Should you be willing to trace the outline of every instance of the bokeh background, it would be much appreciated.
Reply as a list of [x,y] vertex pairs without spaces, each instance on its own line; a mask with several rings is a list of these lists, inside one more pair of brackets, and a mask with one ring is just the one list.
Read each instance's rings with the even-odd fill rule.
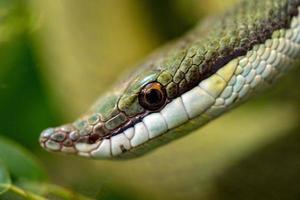
[[39,133],[46,127],[56,126],[74,120],[82,113],[112,84],[144,57],[162,44],[181,35],[207,16],[232,6],[236,0],[125,0],[102,0],[96,1],[74,0],[0,0],[0,199],[108,199],[207,199],[211,200],[244,199],[300,199],[300,111],[299,66],[282,79],[273,87],[245,104],[186,137],[173,142],[137,159],[121,161],[94,161],[83,158],[53,154],[44,151],[39,147],[38,140]]

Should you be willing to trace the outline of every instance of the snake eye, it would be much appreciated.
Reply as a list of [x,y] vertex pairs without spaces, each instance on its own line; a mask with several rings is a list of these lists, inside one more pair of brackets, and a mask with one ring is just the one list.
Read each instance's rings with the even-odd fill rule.
[[141,106],[148,110],[153,111],[160,109],[165,104],[166,100],[165,90],[164,89],[160,83],[154,82],[146,85],[141,91],[139,95],[139,102]]

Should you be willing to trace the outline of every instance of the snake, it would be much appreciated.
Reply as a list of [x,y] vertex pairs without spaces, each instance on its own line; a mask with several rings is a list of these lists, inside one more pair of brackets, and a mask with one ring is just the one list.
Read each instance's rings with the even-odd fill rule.
[[300,55],[300,0],[241,0],[231,8],[199,22],[196,26],[181,37],[164,45],[138,64],[133,72],[122,80],[114,85],[93,104],[90,109],[75,121],[56,127],[48,128],[41,133],[39,140],[42,147],[48,151],[87,157],[93,159],[107,159],[130,158],[141,156],[170,142],[187,135],[241,104],[259,92],[273,85],[296,64]]

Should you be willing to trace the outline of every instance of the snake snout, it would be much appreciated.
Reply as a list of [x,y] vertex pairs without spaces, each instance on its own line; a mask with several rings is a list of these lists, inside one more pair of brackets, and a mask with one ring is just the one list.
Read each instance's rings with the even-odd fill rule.
[[82,154],[86,153],[95,148],[99,145],[100,141],[100,136],[97,134],[89,134],[85,135],[81,134],[84,130],[84,129],[80,130],[71,124],[67,124],[60,127],[53,128],[49,128],[45,130],[41,133],[39,141],[40,141],[41,146],[45,149],[49,151],[60,152],[71,154]]
[[67,153],[75,153],[76,151],[75,147],[74,142],[81,138],[80,137],[80,136],[76,130],[72,125],[65,125],[60,127],[54,128],[49,128],[43,131],[40,136],[40,142],[41,146],[47,150],[52,151],[59,151]]

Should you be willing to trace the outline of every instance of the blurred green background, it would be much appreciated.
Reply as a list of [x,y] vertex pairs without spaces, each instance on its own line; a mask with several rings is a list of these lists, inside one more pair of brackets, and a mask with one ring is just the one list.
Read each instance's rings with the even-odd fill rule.
[[102,0],[96,1],[74,0],[0,0],[0,199],[117,199],[207,199],[211,200],[226,199],[300,199],[300,98],[299,81],[300,67],[296,68],[271,89],[235,110],[186,137],[165,146],[137,159],[122,161],[94,161],[83,158],[53,154],[44,151],[39,147],[38,140],[39,133],[46,127],[55,126],[73,120],[87,109],[98,96],[102,93],[124,73],[131,70],[134,64],[165,42],[182,35],[200,20],[213,13],[217,13],[233,5],[236,0],[162,0]]

